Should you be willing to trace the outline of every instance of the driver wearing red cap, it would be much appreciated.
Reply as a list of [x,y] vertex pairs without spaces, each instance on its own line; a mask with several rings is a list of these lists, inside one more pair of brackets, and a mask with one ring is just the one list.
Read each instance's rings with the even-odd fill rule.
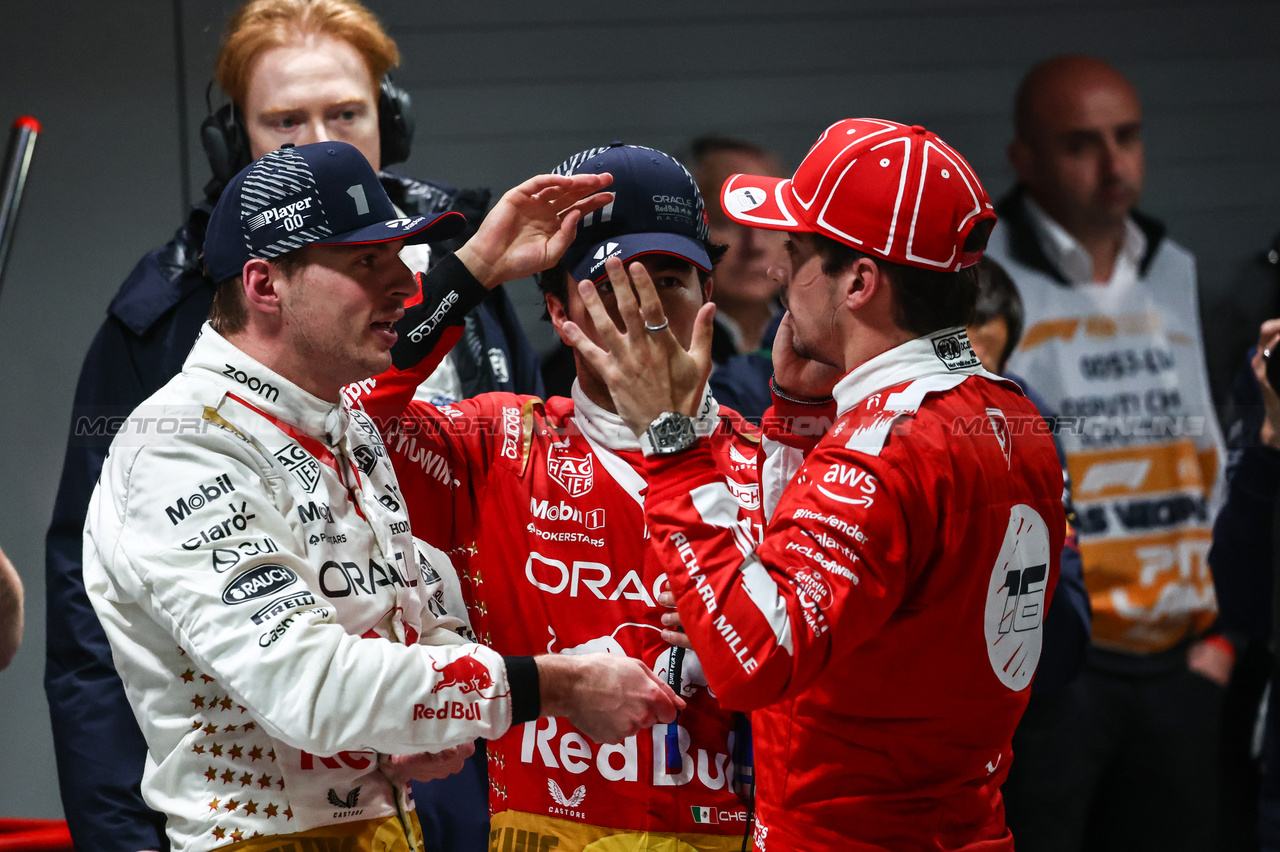
[[705,315],[686,350],[663,329],[662,305],[642,269],[608,261],[625,333],[606,322],[593,287],[579,288],[602,345],[569,326],[566,335],[604,378],[621,417],[642,439],[646,455],[645,523],[678,599],[679,614],[713,691],[725,707],[754,710],[757,781],[756,850],[1013,850],[999,789],[1011,763],[1010,738],[1026,704],[1041,649],[1044,616],[1056,582],[1064,533],[1061,469],[1039,414],[1015,385],[983,370],[964,333],[977,297],[973,271],[995,218],[989,198],[964,157],[926,129],[871,119],[847,119],[828,127],[790,180],[736,174],[721,190],[724,211],[741,224],[789,232],[786,258],[773,268],[788,309],[774,346],[774,407],[766,414],[760,488],[769,521],[762,534],[748,522],[738,496],[715,467],[710,441],[692,428],[690,403],[710,367]]

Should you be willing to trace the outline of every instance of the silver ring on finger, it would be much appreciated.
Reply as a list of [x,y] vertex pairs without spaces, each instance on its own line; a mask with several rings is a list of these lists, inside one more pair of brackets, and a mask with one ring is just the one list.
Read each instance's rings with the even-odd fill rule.
[[663,321],[658,325],[651,325],[646,321],[644,326],[647,331],[653,333],[662,331],[668,328],[669,324],[669,320],[664,317]]

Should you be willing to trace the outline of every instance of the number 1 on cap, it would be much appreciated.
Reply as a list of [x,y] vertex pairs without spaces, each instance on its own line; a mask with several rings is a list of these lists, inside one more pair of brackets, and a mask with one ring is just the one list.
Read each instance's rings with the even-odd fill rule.
[[353,198],[355,202],[357,215],[365,215],[369,213],[370,209],[367,200],[363,184],[355,184],[348,188],[347,194]]

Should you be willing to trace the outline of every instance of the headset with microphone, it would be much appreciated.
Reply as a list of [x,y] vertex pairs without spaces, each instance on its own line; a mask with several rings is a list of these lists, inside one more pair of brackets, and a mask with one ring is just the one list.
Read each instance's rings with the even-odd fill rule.
[[[240,115],[232,102],[214,110],[210,100],[212,81],[205,93],[210,112],[201,125],[200,136],[213,176],[205,191],[211,197],[219,194],[235,175],[252,161],[249,139]],[[410,111],[411,99],[408,92],[396,86],[388,73],[381,80],[377,107],[380,139],[380,156],[382,166],[405,162],[409,158],[414,130],[414,122]]]

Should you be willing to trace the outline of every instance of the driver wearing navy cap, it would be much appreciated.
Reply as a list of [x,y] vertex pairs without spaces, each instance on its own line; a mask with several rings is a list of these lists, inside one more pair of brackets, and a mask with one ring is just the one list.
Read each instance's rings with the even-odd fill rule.
[[447,606],[449,560],[413,539],[394,470],[373,420],[344,401],[343,386],[390,366],[400,331],[428,342],[459,328],[476,292],[549,265],[570,241],[578,218],[608,201],[608,176],[534,178],[504,195],[472,239],[427,275],[426,317],[404,309],[420,286],[397,255],[404,244],[439,239],[462,226],[460,215],[399,218],[365,158],[348,143],[324,142],[270,152],[235,176],[213,212],[205,245],[206,268],[219,281],[214,310],[178,376],[138,407],[115,438],[90,504],[85,534],[85,582],[148,747],[141,791],[148,806],[165,814],[172,848],[199,852],[228,844],[253,852],[279,848],[284,834],[319,848],[421,850],[423,842],[407,783],[457,771],[476,737],[499,737],[511,726],[543,715],[564,717],[598,742],[619,742],[660,721],[671,721],[683,703],[643,665],[614,655],[503,655],[461,636],[460,609]]
[[[549,319],[559,335],[564,321],[586,318],[572,283],[589,279],[609,291],[605,261],[613,257],[625,263],[642,262],[656,280],[673,284],[672,275],[680,279],[679,287],[664,286],[662,299],[682,304],[671,317],[677,336],[688,343],[694,315],[711,297],[713,267],[727,251],[727,246],[711,243],[704,201],[690,173],[677,160],[655,149],[615,142],[606,147],[588,149],[573,156],[553,170],[556,174],[596,174],[608,170],[614,177],[615,201],[581,221],[578,235],[560,263],[537,276]],[[608,390],[593,369],[571,346],[564,349],[572,358],[572,369],[568,364],[544,365],[549,393],[572,382],[591,400],[609,400]],[[548,372],[576,376],[559,381]]]
[[[736,794],[747,749],[743,720],[723,708],[707,688],[696,654],[683,658],[663,636],[665,577],[655,568],[643,521],[645,481],[641,444],[620,419],[602,377],[583,362],[569,395],[546,399],[494,391],[441,408],[412,398],[415,383],[431,373],[442,353],[427,341],[418,363],[411,365],[407,345],[397,343],[396,362],[362,397],[368,410],[403,413],[386,438],[415,534],[456,559],[474,628],[483,642],[503,654],[611,652],[641,662],[669,682],[688,703],[675,724],[657,726],[615,748],[593,748],[573,721],[532,721],[488,743],[492,848],[645,850],[663,848],[728,852],[742,848],[748,813]],[[604,262],[619,258],[647,270],[657,288],[671,333],[681,346],[690,346],[696,317],[710,309],[711,269],[724,248],[709,243],[703,201],[692,178],[679,162],[654,148],[617,144],[578,153],[553,171],[579,180],[610,173],[610,201],[584,216],[562,262],[539,276],[550,320],[558,333],[570,318],[585,324],[583,300],[568,278],[594,284],[607,305],[615,305]],[[698,400],[698,430],[715,434],[714,460],[719,475],[741,494],[748,513],[761,523],[754,460],[758,439],[754,428],[706,394]]]

